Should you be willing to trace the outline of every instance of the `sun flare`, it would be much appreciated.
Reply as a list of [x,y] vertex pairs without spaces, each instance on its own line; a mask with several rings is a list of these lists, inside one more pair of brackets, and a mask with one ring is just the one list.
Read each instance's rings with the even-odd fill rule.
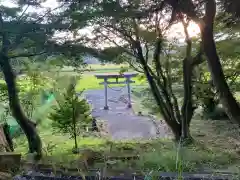
[[[185,39],[185,35],[183,25],[180,23],[178,23],[174,25],[169,29],[168,34],[168,36],[171,38],[177,38],[181,40],[181,41]],[[188,31],[190,37],[196,37],[200,34],[200,30],[198,25],[196,23],[192,22],[190,22],[188,28],[187,27]]]
[[196,23],[190,22],[190,23],[187,29],[188,29],[189,36],[191,37],[195,37],[199,35],[200,31],[199,27]]

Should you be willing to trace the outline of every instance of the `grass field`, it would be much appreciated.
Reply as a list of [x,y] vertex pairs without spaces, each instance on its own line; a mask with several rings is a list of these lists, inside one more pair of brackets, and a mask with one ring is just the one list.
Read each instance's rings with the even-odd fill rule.
[[[103,89],[104,87],[105,86],[98,84],[104,81],[100,79],[98,79],[92,74],[83,74],[77,85],[76,89],[79,91],[83,90],[83,89],[87,90],[92,89]],[[131,79],[136,82],[131,84],[132,85],[136,86],[139,85],[146,85],[146,81],[145,79],[141,80],[139,77],[135,77]],[[123,84],[116,84],[112,85],[108,85],[112,87],[126,86]],[[116,81],[115,79],[111,79],[108,81],[113,81],[117,82]],[[119,82],[122,81],[126,80],[124,79],[119,79]]]
[[102,69],[106,70],[111,69],[109,70],[114,69],[117,70],[115,69],[120,69],[122,67],[129,67],[128,64],[117,64],[119,65],[113,64],[108,64],[104,65],[98,64],[91,64],[87,66],[88,68],[94,70],[92,71],[104,70]]
[[[104,81],[102,80],[100,80],[95,77],[95,74],[108,73],[119,73],[121,68],[124,67],[124,68],[129,67],[125,64],[121,64],[119,65],[109,64],[105,65],[97,64],[92,64],[94,65],[89,65],[85,68],[90,70],[85,72],[80,76],[82,77],[81,78],[78,83],[76,89],[79,91],[83,90],[96,89],[102,89],[104,88],[103,85],[98,84]],[[77,73],[73,71],[73,68],[69,67],[64,67],[61,72],[61,75],[81,75]],[[141,85],[146,85],[146,80],[144,79],[142,79],[138,76],[131,79],[136,82],[130,85],[136,86]],[[109,86],[113,87],[126,86],[123,84],[115,84]],[[109,79],[108,81],[112,82],[110,81],[116,82],[116,80],[114,79]],[[129,69],[128,68],[128,72],[134,72],[133,70]],[[123,79],[119,79],[119,82],[122,81],[126,80],[122,78]]]
[[[104,81],[100,79],[97,79],[94,75],[94,74],[109,73],[118,73],[122,67],[129,67],[125,64],[116,65],[112,64],[103,65],[97,64],[93,64],[95,65],[88,65],[87,69],[91,69],[91,71],[89,71],[93,73],[84,73],[79,81],[79,82],[76,88],[80,91],[80,90],[87,89],[85,90],[92,89],[102,89],[104,88],[103,85],[98,84]],[[142,81],[139,77],[135,77],[131,79],[136,82],[131,85],[145,85],[146,83],[145,79],[143,80]],[[126,86],[123,84],[115,84],[109,86],[113,87]],[[114,79],[110,79],[107,81],[117,81]],[[119,79],[119,81],[123,81],[126,79]],[[130,71],[132,72],[130,68],[128,71]]]
[[[100,73],[115,72],[119,72],[121,68],[123,68],[129,71],[134,71],[126,64],[118,64],[120,65],[112,64],[108,64],[104,65],[98,64],[89,64],[91,65],[87,65],[84,69],[86,73],[89,72]],[[73,73],[74,69],[73,67],[63,67],[61,70],[62,73]],[[54,71],[53,69],[52,71]]]

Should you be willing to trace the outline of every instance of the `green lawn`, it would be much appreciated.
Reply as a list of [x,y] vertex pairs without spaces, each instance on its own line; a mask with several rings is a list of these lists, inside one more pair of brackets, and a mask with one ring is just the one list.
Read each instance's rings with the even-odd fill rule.
[[[104,87],[98,83],[103,82],[103,80],[99,79],[97,79],[94,75],[88,74],[84,74],[80,80],[79,81],[76,88],[77,90],[77,91],[93,89],[103,89]],[[139,77],[133,77],[135,78],[131,79],[135,81],[136,82],[131,84],[133,85],[145,85],[146,83],[147,82],[143,79],[142,81]],[[117,87],[124,86],[124,84],[116,84],[112,85],[108,85],[111,87]],[[125,79],[119,79],[119,81],[123,81]],[[108,80],[111,81],[117,81],[114,79],[112,80]]]
[[111,69],[120,69],[122,67],[130,67],[126,64],[108,64],[104,65],[98,64],[90,64],[92,65],[88,65],[87,68],[89,68],[93,70],[101,70],[106,69],[104,70]]

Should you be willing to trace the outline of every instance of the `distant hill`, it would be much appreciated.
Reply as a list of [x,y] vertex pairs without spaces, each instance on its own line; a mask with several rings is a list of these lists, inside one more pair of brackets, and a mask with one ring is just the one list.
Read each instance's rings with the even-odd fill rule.
[[83,58],[83,62],[87,64],[101,64],[101,63],[97,58],[90,56],[86,55],[88,56],[84,56]]

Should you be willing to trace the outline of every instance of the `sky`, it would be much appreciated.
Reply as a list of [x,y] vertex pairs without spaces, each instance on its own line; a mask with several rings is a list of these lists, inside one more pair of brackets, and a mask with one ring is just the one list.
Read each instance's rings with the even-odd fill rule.
[[[179,42],[184,42],[184,31],[183,27],[181,23],[179,23],[172,26],[169,31],[168,36],[169,39],[173,38],[177,38],[181,41]],[[198,25],[192,22],[189,25],[188,30],[190,37],[194,37],[198,35],[200,32]],[[53,9],[59,6],[56,0],[46,0],[46,2],[42,3],[42,5],[43,7]],[[11,3],[15,0],[0,0],[0,5],[3,5],[13,7],[14,5],[14,3]],[[90,34],[92,33],[86,28],[81,30],[80,33],[85,35]],[[30,12],[38,11],[40,12],[43,10],[39,9],[28,8],[27,11]],[[64,34],[60,35],[58,36],[64,36]]]

